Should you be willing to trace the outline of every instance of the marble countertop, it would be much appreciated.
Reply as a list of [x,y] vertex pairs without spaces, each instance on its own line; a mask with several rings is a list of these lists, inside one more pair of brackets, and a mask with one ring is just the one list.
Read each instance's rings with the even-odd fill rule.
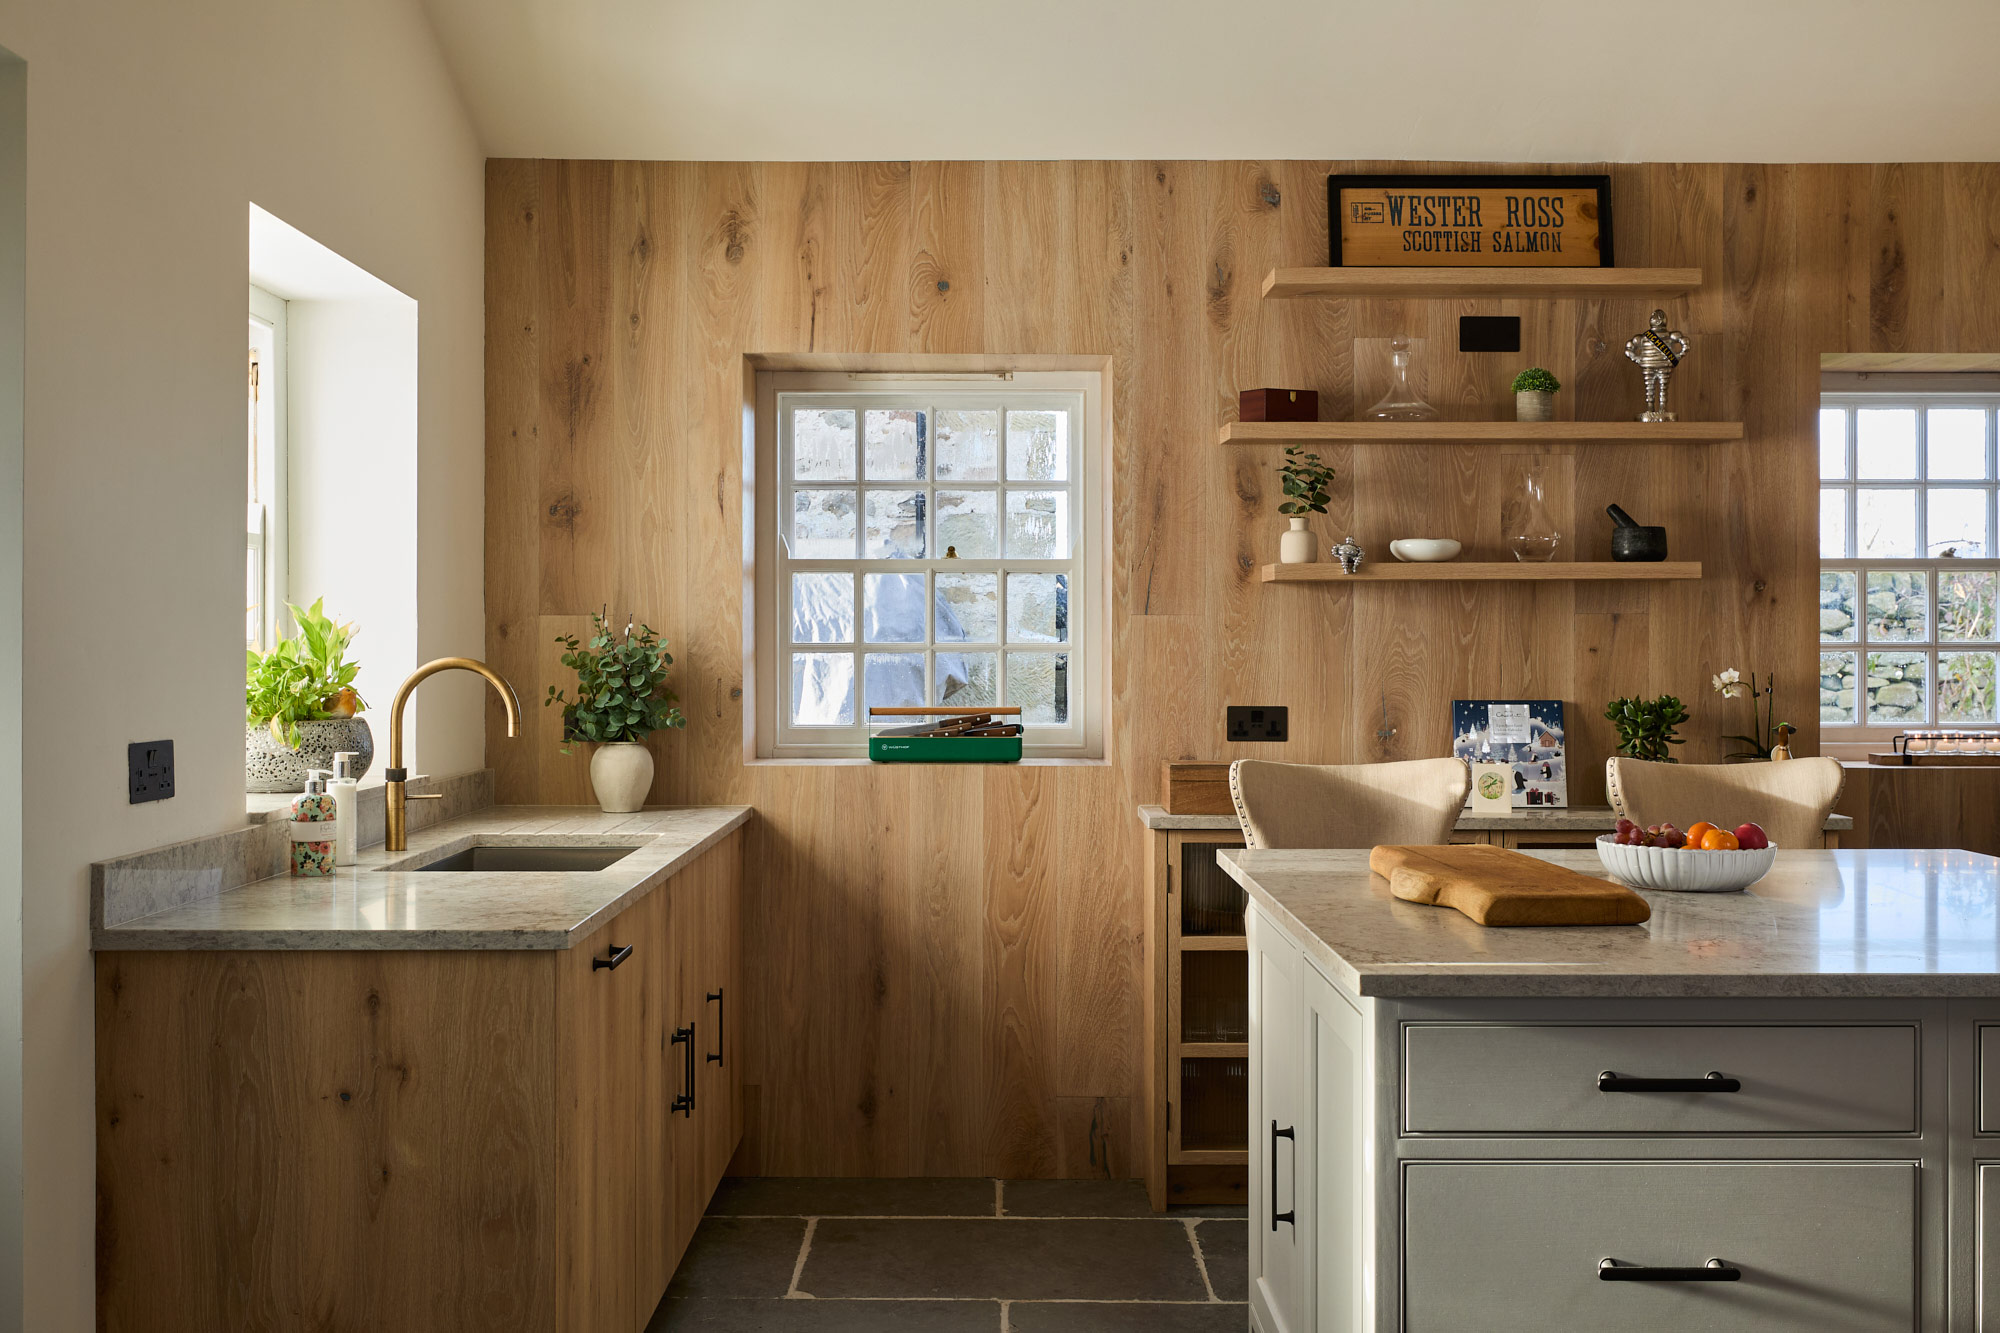
[[[1330,978],[1354,994],[1389,997],[1599,996],[1918,997],[2000,997],[2000,859],[1958,850],[1781,850],[1770,874],[1742,894],[1687,894],[1640,890],[1654,911],[1642,925],[1544,928],[1485,928],[1455,911],[1399,901],[1367,866],[1368,851],[1231,851],[1219,853],[1216,861],[1313,956]],[[1600,876],[1603,869],[1593,849],[1522,853]]]
[[[615,816],[580,807],[491,807],[410,833],[408,850],[390,853],[379,845],[362,850],[356,865],[324,878],[273,877],[93,930],[93,946],[99,950],[529,950],[569,948],[640,896],[662,883],[751,817],[750,806],[657,809]],[[602,871],[587,872],[427,872],[399,867],[430,862],[476,843],[632,846],[633,852]],[[121,871],[112,868],[105,873],[155,876],[198,872],[154,869]]]
[[[1617,817],[1609,806],[1525,808],[1510,816],[1463,814],[1454,826],[1461,831],[1555,830],[1592,832],[1612,830]],[[1240,825],[1235,815],[1175,814],[1156,804],[1142,804],[1136,809],[1144,827],[1154,830],[1236,830]],[[1823,826],[1827,831],[1844,832],[1853,829],[1853,817],[1832,813]]]

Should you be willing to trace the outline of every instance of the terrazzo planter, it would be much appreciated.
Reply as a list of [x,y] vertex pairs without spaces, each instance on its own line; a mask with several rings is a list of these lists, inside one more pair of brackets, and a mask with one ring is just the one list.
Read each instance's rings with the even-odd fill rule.
[[267,725],[246,727],[246,792],[262,794],[303,792],[309,769],[332,770],[334,753],[352,751],[359,755],[356,778],[366,774],[372,764],[374,745],[367,720],[354,718],[299,723],[300,747],[294,752],[273,737]]
[[601,809],[607,813],[632,813],[640,810],[649,791],[654,773],[654,759],[649,749],[640,742],[601,743],[592,755],[590,765],[592,787]]

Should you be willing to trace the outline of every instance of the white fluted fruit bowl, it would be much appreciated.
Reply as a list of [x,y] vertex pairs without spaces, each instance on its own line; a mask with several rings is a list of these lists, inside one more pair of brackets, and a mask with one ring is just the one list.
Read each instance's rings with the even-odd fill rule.
[[1669,891],[1718,893],[1742,891],[1763,878],[1772,867],[1778,849],[1775,845],[1755,850],[1690,850],[1618,844],[1613,834],[1598,836],[1596,850],[1605,869],[1615,878],[1632,887]]

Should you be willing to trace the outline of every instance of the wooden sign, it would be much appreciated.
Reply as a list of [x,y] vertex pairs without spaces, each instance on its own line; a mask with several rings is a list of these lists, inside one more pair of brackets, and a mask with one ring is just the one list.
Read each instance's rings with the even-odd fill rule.
[[1608,267],[1613,264],[1608,176],[1345,176],[1329,176],[1331,262],[1334,267]]

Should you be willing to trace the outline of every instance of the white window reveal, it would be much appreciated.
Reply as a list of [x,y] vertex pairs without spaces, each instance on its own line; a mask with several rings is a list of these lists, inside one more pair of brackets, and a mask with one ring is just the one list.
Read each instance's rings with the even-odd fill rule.
[[1890,393],[1823,394],[1819,421],[1821,582],[1820,587],[1820,716],[1827,740],[1877,739],[1911,728],[1973,729],[2000,726],[1995,675],[2000,653],[2000,474],[1996,466],[1996,416],[2000,393]]
[[1097,376],[1049,374],[940,381],[885,382],[842,375],[779,375],[765,399],[776,418],[770,452],[776,484],[759,490],[770,508],[760,514],[760,604],[770,610],[759,629],[760,752],[779,757],[865,756],[870,706],[1019,706],[1028,755],[1101,756],[1099,455],[1096,435]]
[[287,462],[285,424],[287,302],[254,284],[249,290],[247,398],[246,647],[262,651],[271,647],[280,635],[288,592]]

